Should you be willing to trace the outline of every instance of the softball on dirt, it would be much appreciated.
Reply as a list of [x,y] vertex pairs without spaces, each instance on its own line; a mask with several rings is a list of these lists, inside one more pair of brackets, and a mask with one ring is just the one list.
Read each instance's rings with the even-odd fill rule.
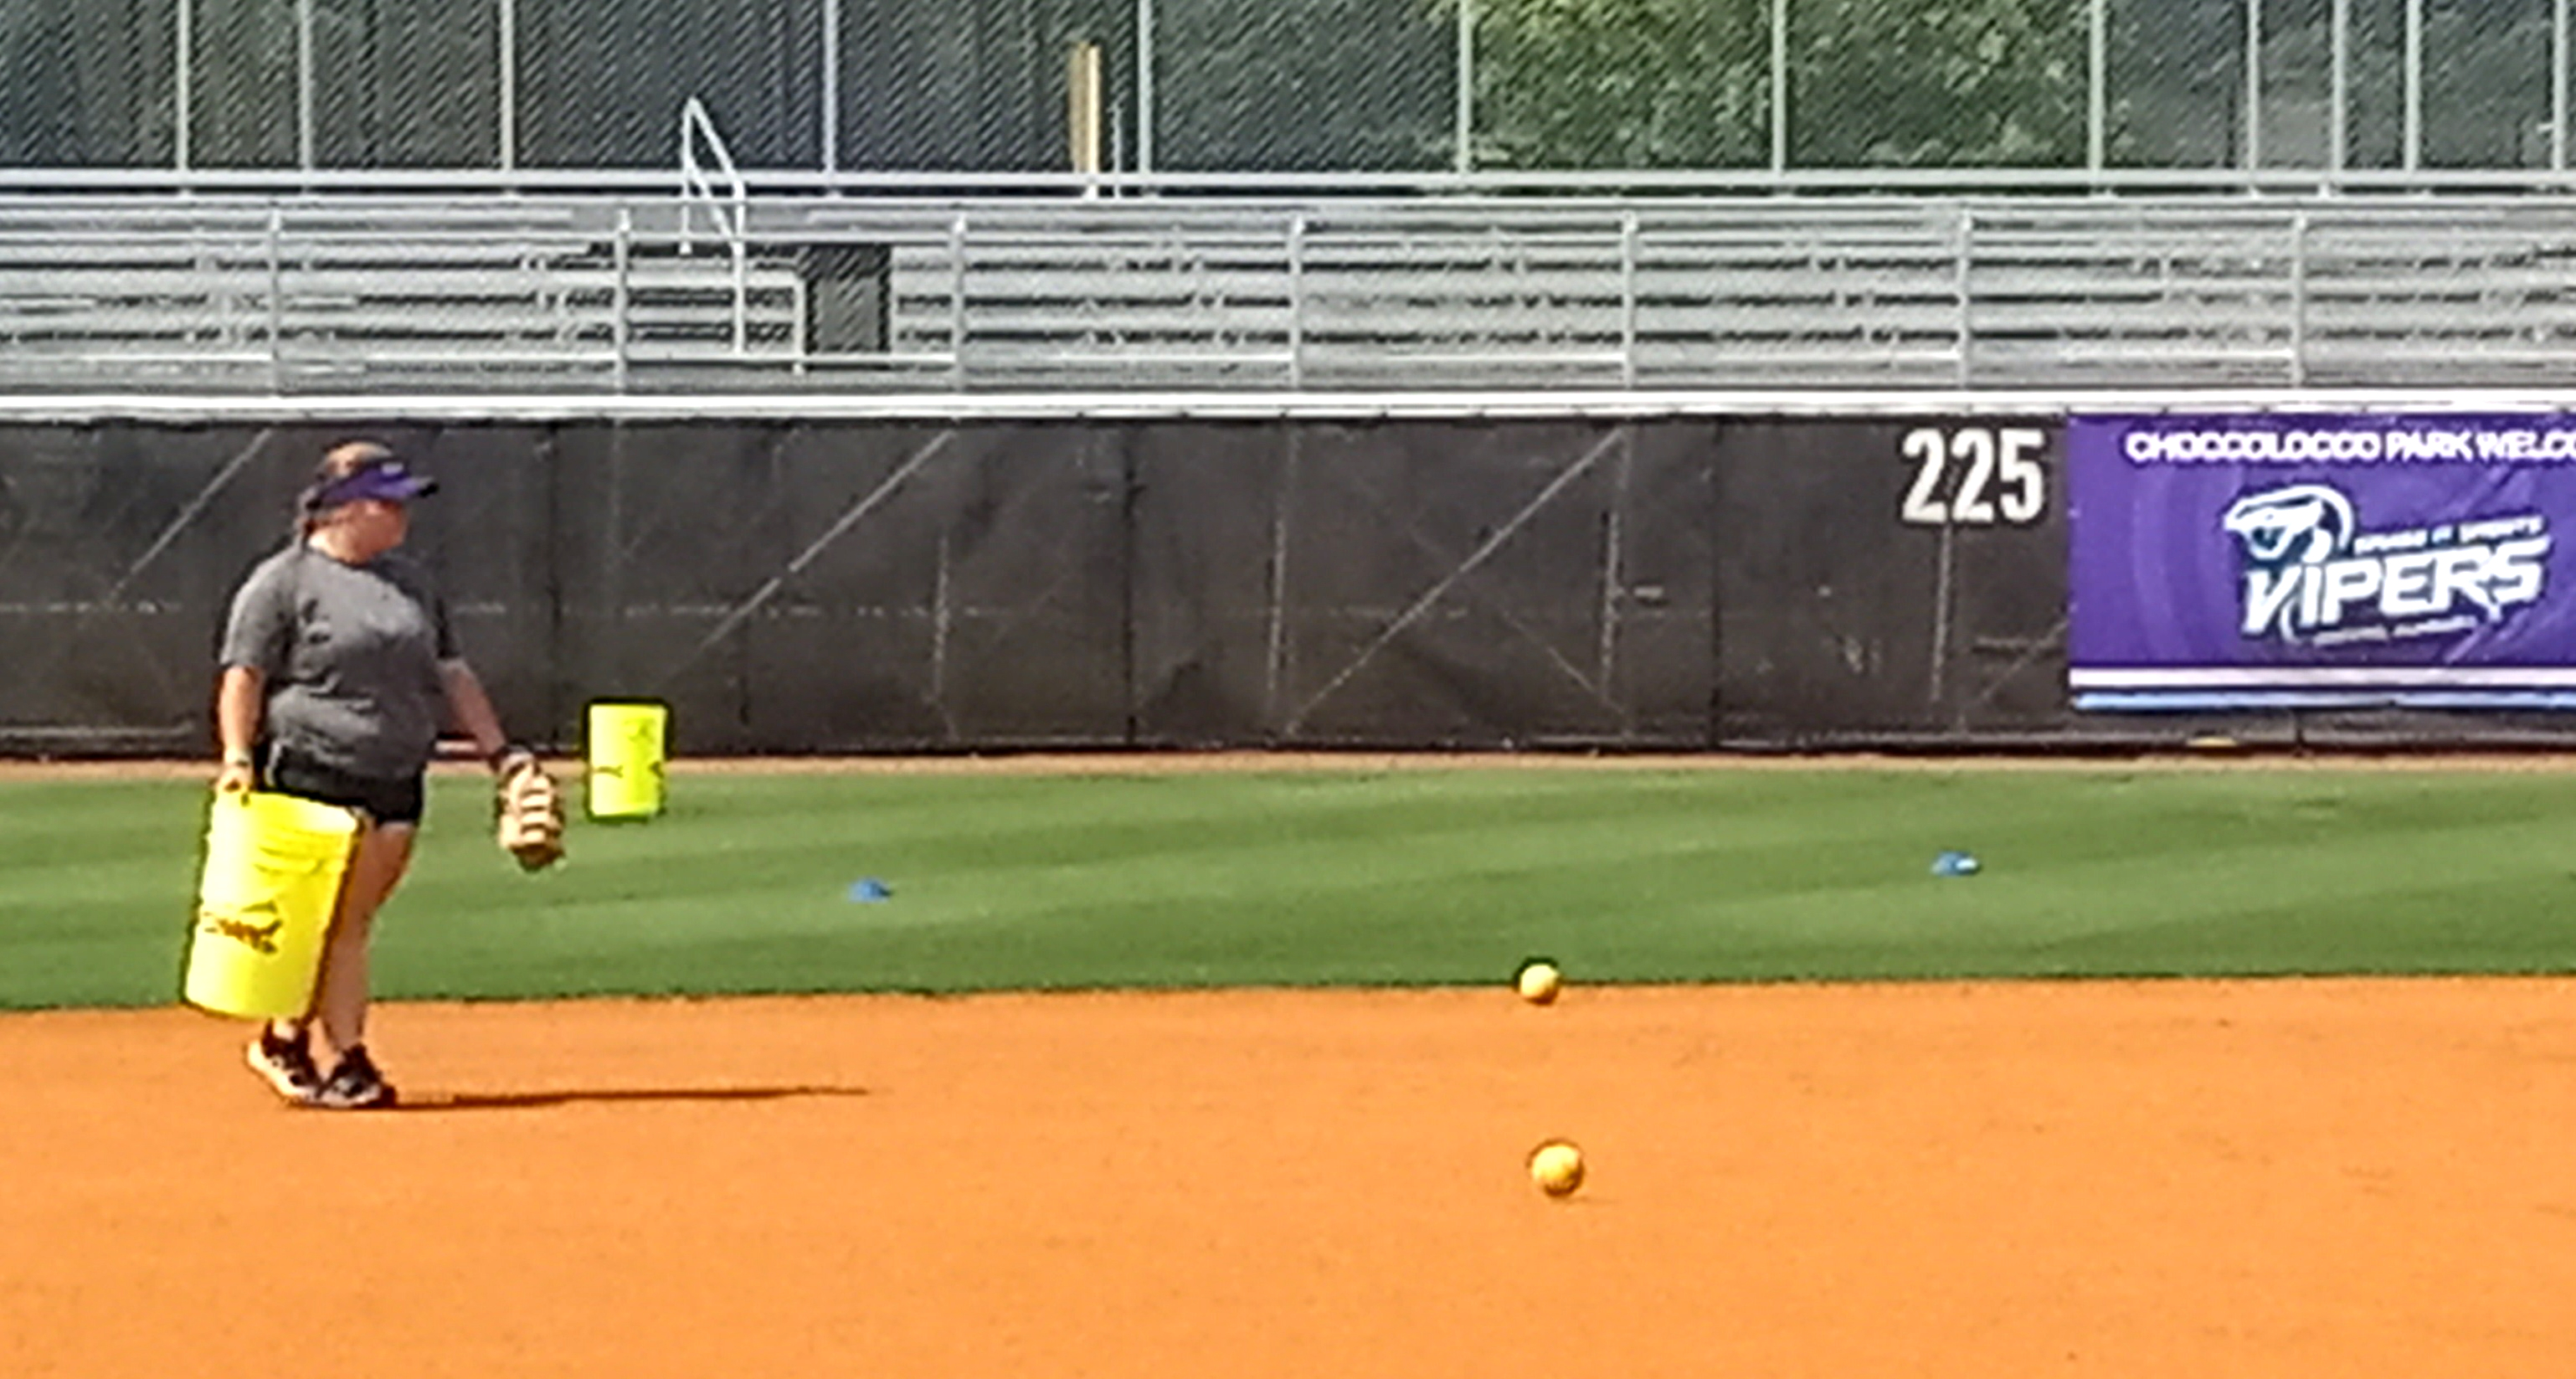
[[1563,1198],[1571,1195],[1581,1186],[1585,1171],[1582,1155],[1573,1143],[1562,1140],[1551,1140],[1540,1145],[1529,1157],[1528,1170],[1537,1186],[1550,1197]]
[[1554,1001],[1560,992],[1562,982],[1561,974],[1553,964],[1543,960],[1528,962],[1520,971],[1517,978],[1517,990],[1522,999],[1537,1005],[1546,1005]]

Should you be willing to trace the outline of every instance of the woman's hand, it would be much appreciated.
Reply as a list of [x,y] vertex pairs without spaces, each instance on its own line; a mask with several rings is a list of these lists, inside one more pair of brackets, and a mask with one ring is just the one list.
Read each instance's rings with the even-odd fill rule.
[[255,786],[255,771],[248,761],[237,759],[227,759],[220,766],[214,782],[215,791],[220,795],[229,795],[250,792]]

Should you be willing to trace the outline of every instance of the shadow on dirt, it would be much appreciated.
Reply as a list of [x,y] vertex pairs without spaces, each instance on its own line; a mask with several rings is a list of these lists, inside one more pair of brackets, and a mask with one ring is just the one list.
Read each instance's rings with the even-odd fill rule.
[[763,1087],[567,1089],[500,1093],[438,1092],[407,1094],[395,1109],[404,1112],[523,1110],[592,1104],[765,1102],[805,1098],[845,1098],[869,1095],[866,1088],[825,1086],[773,1086]]

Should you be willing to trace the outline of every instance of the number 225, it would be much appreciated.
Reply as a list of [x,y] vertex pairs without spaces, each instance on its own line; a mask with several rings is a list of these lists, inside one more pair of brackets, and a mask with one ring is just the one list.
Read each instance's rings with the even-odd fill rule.
[[[1901,440],[1900,453],[1917,467],[1899,512],[1902,522],[1919,525],[1957,525],[2028,524],[2039,519],[2046,507],[2046,470],[2037,457],[2047,444],[2045,432],[2037,428],[2001,428],[1964,427],[1953,430],[1929,427],[1908,431]],[[1965,467],[1947,503],[1939,496],[1947,470],[1953,461]]]

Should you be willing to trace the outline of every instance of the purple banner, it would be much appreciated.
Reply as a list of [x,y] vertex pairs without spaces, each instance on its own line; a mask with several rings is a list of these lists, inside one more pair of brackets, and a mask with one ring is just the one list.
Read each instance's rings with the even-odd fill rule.
[[2576,554],[2556,539],[2562,527],[2576,528],[2576,414],[2076,416],[2065,431],[2070,567],[2070,687],[2079,710],[2198,710],[2261,707],[2576,707]]

